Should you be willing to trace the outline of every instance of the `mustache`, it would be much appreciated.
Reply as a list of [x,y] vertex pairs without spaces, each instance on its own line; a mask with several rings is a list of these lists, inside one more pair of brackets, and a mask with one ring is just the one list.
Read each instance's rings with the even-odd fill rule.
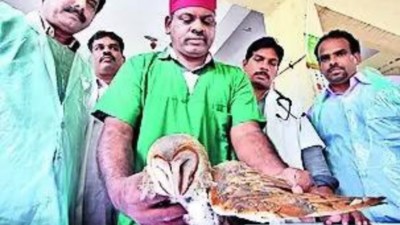
[[64,12],[65,11],[69,13],[76,13],[78,16],[78,18],[81,23],[85,23],[87,19],[84,14],[83,11],[84,10],[80,10],[76,7],[72,6],[68,6],[64,8]]
[[256,75],[260,75],[269,76],[269,74],[265,71],[257,71],[253,74]]
[[116,61],[115,57],[114,56],[110,54],[104,53],[104,55],[100,58],[100,62],[104,61],[105,58],[111,58],[112,61]]
[[333,65],[335,66],[331,66],[328,70],[328,73],[330,73],[334,70],[341,69],[339,70],[344,70],[344,68],[336,65]]

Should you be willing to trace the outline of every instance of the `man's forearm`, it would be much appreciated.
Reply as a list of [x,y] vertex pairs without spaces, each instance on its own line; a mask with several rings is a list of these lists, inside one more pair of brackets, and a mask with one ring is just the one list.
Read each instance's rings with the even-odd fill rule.
[[323,150],[321,146],[313,146],[302,150],[301,155],[303,163],[305,169],[310,172],[313,178],[315,186],[326,186],[333,190],[335,190],[339,185],[338,180],[334,177],[329,169],[328,165],[325,158],[323,154]]
[[270,140],[268,138],[261,130],[256,123],[251,122],[235,126],[231,132],[232,139],[232,143],[235,149],[237,155],[239,159],[247,164],[252,167],[259,170],[265,174],[274,175],[278,174],[284,170],[287,166],[281,159],[278,155]]
[[117,199],[119,194],[118,191],[118,186],[123,185],[119,182],[133,173],[131,165],[133,158],[132,146],[133,130],[129,125],[122,122],[117,119],[111,117],[107,117],[100,138],[97,151],[98,151],[98,160],[101,173],[111,199],[114,204],[118,205]]

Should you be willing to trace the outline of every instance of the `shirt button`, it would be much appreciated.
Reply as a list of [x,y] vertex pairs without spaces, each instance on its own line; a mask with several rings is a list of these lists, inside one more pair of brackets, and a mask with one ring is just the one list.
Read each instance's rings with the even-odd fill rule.
[[65,129],[65,122],[63,120],[61,123],[61,128],[64,129]]

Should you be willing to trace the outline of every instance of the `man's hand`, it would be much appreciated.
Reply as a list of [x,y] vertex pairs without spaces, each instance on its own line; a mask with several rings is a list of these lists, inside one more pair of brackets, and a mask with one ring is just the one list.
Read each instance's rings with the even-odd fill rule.
[[232,127],[231,132],[230,131],[232,144],[240,161],[244,162],[248,165],[264,174],[271,175],[277,175],[291,184],[294,192],[300,192],[307,191],[312,184],[312,179],[309,173],[305,171],[292,168],[287,168],[287,166],[278,155],[269,139],[261,130],[258,124],[254,122],[246,122]]
[[[340,214],[342,215],[335,215],[323,217],[321,219],[322,222],[327,225],[330,225],[334,223],[341,223],[344,225],[350,224],[348,223],[351,222],[357,225],[370,225],[370,223],[368,219],[360,212],[359,211],[355,211],[355,212]],[[310,191],[310,193],[313,193],[321,195],[330,195],[334,194],[333,190],[326,186],[322,186],[318,187],[313,187]]]
[[132,166],[131,164],[134,160],[132,146],[134,134],[134,129],[128,124],[118,119],[111,117],[106,117],[103,129],[99,142],[98,149],[98,154],[99,166],[111,200],[115,207],[136,221],[143,225],[152,225],[156,224],[165,225],[180,225],[185,224],[183,221],[183,215],[187,212],[178,204],[170,204],[167,197],[156,196],[152,199],[141,200],[141,190],[138,189],[142,182],[143,173],[138,173],[133,175]]
[[287,181],[292,187],[293,194],[294,193],[300,193],[307,192],[311,187],[313,185],[313,181],[311,176],[309,172],[302,170],[294,168],[290,167],[286,168],[280,173],[276,176]]
[[114,184],[110,196],[117,209],[123,212],[128,216],[137,222],[143,225],[184,225],[185,223],[183,217],[186,213],[186,212],[182,206],[178,204],[171,204],[167,197],[157,195],[155,198],[140,200],[141,193],[140,186],[142,178],[142,173],[138,173],[129,177],[120,179],[115,186]]
[[369,220],[360,212],[358,211],[354,211],[354,212],[342,214],[340,215],[335,215],[321,218],[321,219],[326,225],[330,225],[334,223],[341,223],[344,225],[350,224],[349,223],[350,221],[353,225],[353,223],[357,225],[369,225],[371,224]]

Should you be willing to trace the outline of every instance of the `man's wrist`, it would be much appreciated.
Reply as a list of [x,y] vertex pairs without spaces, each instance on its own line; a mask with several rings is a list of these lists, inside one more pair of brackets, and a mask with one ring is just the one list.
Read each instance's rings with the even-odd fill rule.
[[310,192],[313,193],[322,195],[326,196],[324,195],[330,195],[334,194],[334,190],[333,190],[328,186],[316,186],[312,188]]
[[326,186],[330,188],[332,190],[336,190],[339,186],[339,182],[335,177],[326,175],[317,175],[313,176],[314,183],[317,187]]
[[277,169],[278,173],[277,171],[274,176],[282,176],[291,170],[295,169],[293,168],[288,166],[287,164],[283,163],[283,166],[281,168]]
[[107,185],[107,191],[111,201],[116,209],[121,210],[122,205],[122,201],[121,196],[123,196],[123,190],[125,185],[124,182],[125,179],[121,177],[117,178],[114,178],[109,180]]

